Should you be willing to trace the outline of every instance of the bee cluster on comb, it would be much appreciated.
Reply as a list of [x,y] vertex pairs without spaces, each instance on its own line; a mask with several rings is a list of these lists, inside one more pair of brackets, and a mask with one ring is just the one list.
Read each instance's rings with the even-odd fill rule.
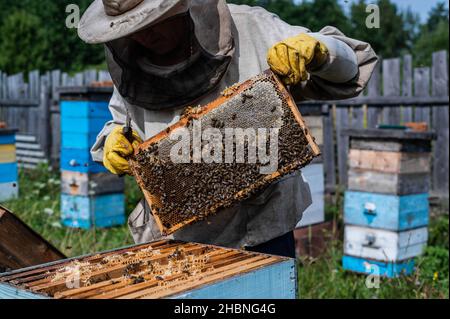
[[[218,99],[203,107],[190,108],[176,124],[142,144],[129,162],[138,183],[143,191],[162,233],[169,234],[193,222],[201,220],[223,208],[231,206],[238,202],[258,193],[280,178],[310,163],[312,159],[320,154],[319,148],[310,134],[291,96],[283,85],[271,71],[266,72],[226,90]],[[184,152],[186,156],[180,161],[174,161],[174,154],[178,156]],[[184,146],[179,146],[184,136],[187,142]],[[210,146],[219,141],[219,147]],[[210,134],[205,136],[207,130]]]

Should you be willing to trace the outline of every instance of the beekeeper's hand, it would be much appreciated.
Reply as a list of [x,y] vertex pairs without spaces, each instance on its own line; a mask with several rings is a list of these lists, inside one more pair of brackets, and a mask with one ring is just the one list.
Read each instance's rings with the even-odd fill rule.
[[131,143],[123,134],[121,126],[117,126],[111,132],[106,139],[104,147],[103,163],[106,168],[112,173],[118,175],[127,174],[131,173],[128,162],[127,157],[133,154],[135,149],[142,143],[142,140],[137,133],[133,130],[133,139]]
[[270,49],[269,49],[267,57],[268,63],[273,72],[277,74],[286,85],[295,85],[308,79],[308,75],[307,71],[322,66],[327,60],[328,54],[328,50],[324,44],[307,34],[299,34],[301,35],[289,38],[276,44]]

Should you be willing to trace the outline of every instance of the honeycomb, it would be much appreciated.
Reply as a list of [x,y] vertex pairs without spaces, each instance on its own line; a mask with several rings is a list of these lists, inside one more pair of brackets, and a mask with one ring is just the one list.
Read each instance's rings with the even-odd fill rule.
[[[304,123],[295,103],[286,89],[271,71],[267,71],[241,84],[238,84],[224,91],[220,97],[206,106],[189,108],[177,123],[142,144],[130,160],[130,167],[148,202],[153,215],[162,233],[168,235],[191,223],[204,219],[211,214],[219,213],[221,208],[229,207],[260,192],[277,180],[309,164],[315,156],[321,155],[319,149]],[[172,137],[181,129],[188,134],[187,162],[173,162],[173,152],[180,140]],[[222,148],[211,147],[210,140],[205,141],[198,136],[206,129],[211,129],[222,143]],[[270,172],[268,155],[276,153],[275,169]],[[226,138],[228,132],[232,132],[231,139]],[[247,134],[241,132],[253,132],[257,135]],[[181,155],[180,149],[176,155]]]

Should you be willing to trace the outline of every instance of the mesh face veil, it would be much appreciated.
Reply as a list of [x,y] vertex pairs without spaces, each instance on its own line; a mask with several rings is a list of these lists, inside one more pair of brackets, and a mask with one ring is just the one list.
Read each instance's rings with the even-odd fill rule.
[[185,15],[189,16],[191,44],[194,43],[199,49],[196,55],[190,57],[184,62],[169,68],[162,68],[152,67],[151,62],[146,57],[146,50],[129,37],[120,38],[106,43],[106,54],[108,66],[114,83],[122,96],[128,103],[150,110],[162,110],[186,106],[201,98],[210,92],[218,85],[228,68],[234,52],[234,43],[231,30],[232,22],[231,15],[225,1],[219,0],[188,0],[182,2],[157,20],[153,24],[172,18],[177,15]]

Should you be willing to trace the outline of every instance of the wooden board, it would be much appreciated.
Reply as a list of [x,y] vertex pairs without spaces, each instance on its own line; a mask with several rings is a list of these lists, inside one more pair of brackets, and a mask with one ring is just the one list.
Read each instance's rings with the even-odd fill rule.
[[124,179],[116,175],[109,173],[101,173],[91,174],[68,171],[61,171],[61,191],[65,194],[77,196],[84,196],[117,193],[123,193],[125,188]]
[[351,138],[355,138],[369,140],[395,140],[402,143],[414,143],[418,140],[428,141],[431,142],[436,136],[434,132],[418,132],[405,130],[389,129],[347,129],[342,132],[342,134],[350,137]]
[[65,256],[30,228],[12,213],[5,208],[0,206],[0,272],[10,269],[10,270],[22,268],[58,260],[65,258]]
[[415,261],[413,259],[402,262],[392,263],[394,262],[385,262],[372,260],[350,256],[343,256],[342,261],[342,265],[344,270],[351,271],[368,275],[380,276],[384,276],[389,278],[393,278],[398,277],[402,275],[410,275],[414,270]]
[[421,255],[426,246],[428,235],[428,231],[426,227],[401,232],[397,232],[350,225],[346,225],[344,237],[344,253],[351,256],[389,262],[395,262],[404,260]]
[[395,174],[382,172],[363,170],[353,168],[348,171],[349,178],[348,189],[355,191],[369,192],[385,194],[404,195],[428,193],[430,189],[430,181],[429,174],[425,173],[411,174]]
[[61,196],[61,219],[64,226],[87,229],[94,226],[99,227],[108,227],[125,224],[125,199],[124,194],[112,194],[93,196],[74,196],[63,194]]
[[376,151],[395,152],[399,152],[406,153],[404,152],[415,153],[431,153],[431,143],[428,141],[417,140],[416,142],[412,143],[403,143],[395,141],[380,139],[369,140],[356,138],[352,138],[350,144],[351,149],[368,150]]
[[5,145],[0,145],[0,163],[5,163],[16,162],[16,148],[14,144],[3,144]]
[[337,232],[333,231],[335,226],[333,222],[323,222],[321,223],[304,227],[294,229],[294,234],[296,245],[296,253],[297,257],[307,257],[317,258],[325,252],[328,247],[330,241],[336,239]]
[[412,153],[390,152],[365,150],[351,149],[349,153],[349,167],[352,168],[377,171],[389,173],[430,173],[431,169],[431,153]]
[[0,202],[4,202],[13,199],[18,198],[19,194],[19,189],[18,182],[8,182],[6,183],[0,183]]
[[397,231],[411,229],[421,227],[428,225],[429,219],[429,207],[428,194],[407,195],[403,196],[377,194],[373,193],[348,191],[345,193],[344,208],[344,222],[347,224]]
[[274,298],[295,299],[297,295],[297,280],[295,260],[287,258],[208,245],[163,240],[156,242],[129,247],[34,267],[0,275],[0,297],[10,297],[16,294],[18,298],[38,298],[46,297],[60,299],[126,299],[189,298],[225,299],[232,298],[238,299],[255,298],[270,299]]

